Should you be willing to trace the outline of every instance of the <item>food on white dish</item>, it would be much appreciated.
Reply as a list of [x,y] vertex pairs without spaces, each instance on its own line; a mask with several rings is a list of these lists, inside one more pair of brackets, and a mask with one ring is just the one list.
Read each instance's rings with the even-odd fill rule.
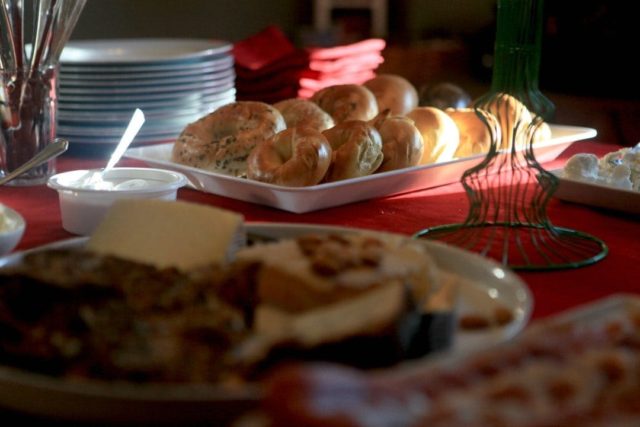
[[286,128],[286,123],[280,112],[272,106],[261,102],[249,101],[238,101],[221,107],[193,123],[186,126],[175,142],[172,154],[172,160],[178,163],[233,176],[246,176],[247,165],[246,161],[252,149],[258,144],[268,139]]
[[[144,259],[124,249],[126,241],[116,250],[104,250],[116,246],[103,236],[90,240],[86,247],[46,250],[25,254],[20,263],[1,269],[0,306],[0,327],[4,332],[0,337],[0,361],[4,364],[64,378],[115,380],[138,382],[205,383],[253,379],[274,363],[295,357],[340,361],[370,367],[397,363],[415,349],[414,341],[428,331],[421,322],[430,296],[441,287],[438,267],[421,243],[404,237],[368,233],[346,235],[326,233],[308,235],[238,249],[233,260],[180,266],[178,262],[162,263],[162,255]],[[188,220],[196,227],[204,222],[198,206],[185,207],[179,202],[172,203],[180,212],[179,216],[160,203],[134,202],[109,220],[112,226],[99,231],[113,231],[120,240],[127,233],[166,232],[166,222]],[[125,223],[137,224],[152,212],[170,217],[140,231]],[[212,241],[218,238],[221,230],[208,224],[199,231]],[[168,252],[174,245],[171,234],[165,239],[149,241]],[[452,318],[453,302],[441,308]],[[201,252],[208,247],[199,240],[193,243]],[[138,251],[150,249],[134,242]],[[450,335],[450,329],[432,331]],[[33,294],[40,295],[34,306]],[[190,239],[191,232],[179,238]],[[218,212],[214,219],[225,218]],[[223,249],[218,259],[227,255]]]
[[371,123],[378,131],[382,139],[383,162],[375,172],[382,172],[410,167],[418,164],[422,158],[424,150],[424,145],[422,136],[415,126],[413,121],[407,117],[397,115],[392,117],[389,111],[385,110],[378,115]]
[[589,153],[579,153],[574,155],[568,160],[563,169],[563,175],[567,178],[597,183],[622,189],[640,191],[640,143],[633,147],[626,147],[609,153],[600,158],[593,154]]
[[373,119],[378,113],[377,101],[373,93],[368,89],[362,85],[350,84],[342,84],[324,88],[315,93],[310,99],[321,107],[325,111],[330,114],[337,125],[345,121],[354,120],[360,120],[367,121]]
[[452,160],[460,142],[460,133],[456,124],[444,111],[434,107],[418,107],[407,114],[407,117],[414,121],[416,127],[422,136],[424,147],[423,155],[420,164],[427,164]]
[[295,98],[291,98],[276,103],[272,105],[280,111],[286,123],[287,128],[290,128],[299,126],[312,128],[321,132],[335,125],[333,118],[315,103],[307,99]]
[[392,74],[380,74],[370,80],[366,81],[363,85],[369,89],[374,95],[376,99],[379,113],[388,109],[392,115],[404,115],[418,106],[418,94],[416,88],[405,78],[401,76]]
[[237,249],[245,243],[244,218],[236,213],[211,206],[178,201],[150,200],[118,200],[110,208],[87,242],[87,249],[99,254],[118,257],[163,268],[173,267],[186,270],[217,263],[224,263],[232,259]]
[[340,123],[323,132],[332,148],[332,160],[324,180],[330,182],[369,175],[375,172],[383,162],[382,139],[379,132],[367,122],[359,120],[351,120]]
[[255,147],[247,159],[247,178],[255,180],[290,187],[298,187],[315,185],[321,182],[328,170],[332,160],[332,148],[326,137],[318,130],[308,127],[293,127],[278,133]]
[[[329,86],[318,91],[309,99],[291,98],[278,102],[272,106],[260,102],[240,101],[222,107],[186,127],[173,146],[171,160],[176,163],[209,171],[285,186],[309,186],[416,166],[444,162],[488,152],[489,131],[472,109],[452,109],[447,113],[435,107],[417,107],[415,88],[402,76],[382,74],[361,85],[349,84]],[[352,165],[347,173],[332,173],[333,166],[322,180],[306,179],[276,178],[271,168],[267,168],[262,160],[272,149],[274,136],[287,129],[306,127],[322,133],[330,139],[332,134],[343,133],[342,123],[365,121],[376,128],[384,143],[381,163],[372,162],[368,154],[361,158],[362,165],[355,168],[353,158],[348,160]],[[485,108],[501,115],[503,132],[496,131],[496,136],[505,135],[498,148],[506,148],[512,139],[509,135],[515,125],[513,121],[521,109],[519,134],[526,135],[524,130],[531,120],[531,116],[525,106],[512,95],[503,95]],[[534,143],[546,141],[551,137],[551,128],[542,122],[534,135]],[[286,149],[278,155],[282,160],[273,157],[266,163],[286,163],[291,157]],[[252,160],[253,173],[248,173],[248,159],[253,151],[258,151]],[[333,163],[344,163],[336,153],[334,145]],[[288,133],[275,139],[292,140]],[[489,120],[494,116],[488,112]]]

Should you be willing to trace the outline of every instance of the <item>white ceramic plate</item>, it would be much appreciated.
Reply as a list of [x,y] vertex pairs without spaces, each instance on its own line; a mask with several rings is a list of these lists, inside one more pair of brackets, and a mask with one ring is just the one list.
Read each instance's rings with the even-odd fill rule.
[[[129,149],[124,156],[146,162],[150,166],[175,170],[186,174],[193,187],[201,191],[274,207],[291,212],[302,213],[374,198],[382,197],[434,187],[459,181],[464,171],[477,164],[483,159],[483,155],[454,160],[449,162],[414,167],[335,182],[300,188],[293,188],[274,185],[228,176],[170,162],[172,143],[160,145],[152,145]],[[594,137],[596,133],[595,129],[571,126],[551,125],[552,139],[534,148],[536,158],[542,163],[555,158],[574,141]]]
[[119,93],[84,95],[76,94],[66,94],[61,92],[59,98],[60,103],[119,104],[125,103],[129,104],[134,103],[141,104],[149,102],[179,101],[186,102],[224,93],[235,88],[234,82],[230,82],[223,85],[217,86],[200,90],[166,90],[155,93],[146,93],[132,94],[128,92]]
[[550,171],[559,178],[559,184],[554,196],[559,199],[591,206],[631,213],[640,214],[640,191],[631,190],[627,190],[599,183],[578,180],[565,177],[562,169]]
[[222,92],[216,92],[209,94],[192,94],[175,98],[146,101],[127,100],[120,102],[77,102],[60,100],[59,105],[59,110],[104,111],[116,111],[129,112],[137,108],[141,108],[145,112],[150,109],[158,109],[168,111],[175,111],[183,108],[187,109],[196,107],[207,106],[211,103],[218,103],[222,101],[235,100],[236,89],[232,88]]
[[232,44],[228,42],[203,39],[160,39],[151,38],[147,39],[120,39],[71,41],[63,49],[60,60],[62,64],[89,64],[148,63],[178,61],[182,62],[226,53],[231,50]]
[[101,81],[124,82],[134,79],[161,79],[185,77],[204,74],[213,74],[229,72],[233,70],[234,60],[233,56],[226,56],[212,60],[198,63],[196,67],[177,67],[176,69],[162,70],[157,70],[144,68],[139,71],[134,70],[118,71],[109,70],[105,71],[95,70],[95,67],[89,68],[83,68],[71,67],[62,65],[60,69],[60,77],[61,81]]
[[231,54],[213,57],[207,57],[195,62],[168,63],[136,64],[105,64],[101,65],[83,64],[72,65],[66,64],[61,64],[60,69],[62,74],[72,74],[87,78],[90,76],[96,76],[100,78],[127,78],[128,74],[134,76],[138,74],[154,73],[158,75],[176,75],[176,73],[182,73],[205,72],[210,70],[226,68],[232,67],[235,61]]
[[[58,109],[58,120],[66,122],[92,122],[104,124],[106,122],[121,122],[116,125],[124,124],[128,124],[132,114],[133,109],[126,112],[110,111],[93,111],[79,110],[77,111],[63,110]],[[180,119],[189,116],[198,115],[203,116],[211,109],[204,106],[198,106],[195,108],[182,108],[178,111],[171,109],[144,111],[147,121],[154,120],[165,120]],[[109,123],[112,127],[115,123]]]
[[90,87],[61,87],[59,94],[60,99],[70,99],[74,98],[79,100],[94,101],[108,101],[112,99],[133,99],[142,101],[159,96],[162,98],[190,93],[220,92],[234,87],[235,79],[233,75],[220,80],[211,80],[200,83],[191,83],[179,85],[142,87],[140,86],[131,88],[118,86],[106,88]]
[[[75,421],[90,421],[96,423],[120,422],[153,424],[170,422],[185,425],[197,422],[213,423],[220,425],[231,416],[237,415],[257,402],[259,391],[255,386],[247,385],[233,387],[220,385],[202,386],[149,385],[139,386],[128,384],[109,384],[89,382],[73,383],[8,367],[0,367],[0,406],[47,417],[60,417]],[[507,340],[519,332],[527,322],[532,308],[531,294],[525,284],[515,274],[492,261],[474,254],[436,242],[423,241],[441,268],[455,273],[466,279],[460,293],[462,302],[460,310],[470,307],[477,311],[489,310],[497,302],[513,310],[515,317],[510,326],[489,332],[477,332],[474,337],[468,333],[460,334],[455,343],[456,350],[466,352],[478,346],[492,345]],[[291,237],[302,233],[327,231],[352,232],[357,230],[338,227],[314,226],[290,224],[248,224],[248,231],[262,235],[277,238]],[[87,238],[76,238],[49,245],[42,248],[80,246]],[[17,253],[0,259],[0,268],[18,262],[24,253]]]
[[179,87],[191,84],[205,84],[211,82],[216,82],[223,80],[235,79],[235,71],[231,68],[220,72],[210,73],[201,73],[192,75],[180,76],[158,77],[131,77],[127,80],[121,79],[114,80],[110,79],[75,79],[67,78],[63,76],[59,79],[61,88],[87,88],[105,90],[111,90],[117,88],[158,87],[169,88],[174,86]]

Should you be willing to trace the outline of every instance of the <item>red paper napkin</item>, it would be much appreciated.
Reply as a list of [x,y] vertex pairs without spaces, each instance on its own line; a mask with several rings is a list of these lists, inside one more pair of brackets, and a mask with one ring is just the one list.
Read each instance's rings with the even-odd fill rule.
[[234,44],[233,53],[237,65],[250,70],[258,70],[282,58],[295,52],[296,48],[281,30],[275,26],[269,26],[258,33]]
[[328,86],[340,84],[360,84],[376,76],[374,71],[384,60],[381,52],[387,43],[381,39],[369,39],[347,45],[328,47],[308,47],[300,49],[296,48],[280,29],[274,26],[269,26],[255,35],[236,43],[233,50],[235,60],[237,100],[257,100],[265,102],[273,102],[292,97],[308,98],[316,91]]

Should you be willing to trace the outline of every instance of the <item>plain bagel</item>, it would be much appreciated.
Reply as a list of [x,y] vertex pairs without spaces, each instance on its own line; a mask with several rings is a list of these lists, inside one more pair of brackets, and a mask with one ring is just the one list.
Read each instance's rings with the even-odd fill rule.
[[321,132],[334,126],[334,121],[330,115],[312,101],[300,98],[291,98],[273,104],[281,113],[285,121],[288,128],[300,126],[313,128]]
[[446,114],[453,119],[459,129],[460,137],[460,142],[455,154],[455,158],[460,158],[467,157],[488,152],[491,145],[491,135],[487,126],[480,118],[474,108],[465,108],[457,109],[449,108],[445,110]]
[[363,121],[349,121],[338,124],[334,127],[323,132],[333,149],[332,161],[324,181],[329,182],[369,175],[378,169],[383,160],[382,141],[380,134],[374,127]]
[[376,117],[371,123],[379,132],[381,136],[383,145],[383,162],[376,172],[382,172],[410,167],[418,164],[422,158],[424,147],[422,136],[415,126],[413,121],[407,117],[403,116],[391,116],[387,110]]
[[350,120],[360,120],[367,121],[373,119],[378,113],[378,109],[376,99],[372,92],[364,86],[352,84],[330,86],[322,89],[317,92],[311,97],[311,101],[315,102],[318,106],[331,115],[336,124]]
[[319,183],[325,175],[330,165],[332,149],[325,136],[317,130],[307,127],[298,127],[284,130],[254,148],[247,161],[249,179],[291,187],[311,186]]
[[414,121],[415,125],[423,137],[424,151],[420,164],[427,164],[452,160],[459,144],[460,138],[459,131],[453,119],[447,115],[444,111],[434,107],[418,107],[407,114],[407,117]]
[[374,94],[376,99],[379,113],[388,109],[392,115],[404,115],[418,106],[418,94],[416,88],[406,79],[398,75],[390,74],[381,74],[363,84]]

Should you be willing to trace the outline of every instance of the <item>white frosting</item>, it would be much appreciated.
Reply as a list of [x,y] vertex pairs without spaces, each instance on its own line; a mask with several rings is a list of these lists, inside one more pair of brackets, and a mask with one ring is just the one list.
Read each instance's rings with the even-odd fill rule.
[[564,176],[568,178],[595,182],[623,189],[630,190],[640,191],[640,142],[635,147],[629,148],[624,148],[607,154],[599,159],[595,155],[586,153],[580,153],[573,156],[569,159],[564,168]]
[[144,189],[148,189],[162,185],[164,183],[160,181],[151,180],[136,178],[127,179],[119,178],[107,178],[99,171],[90,171],[83,175],[76,180],[66,183],[68,186],[79,189],[90,190],[113,191],[127,191]]

